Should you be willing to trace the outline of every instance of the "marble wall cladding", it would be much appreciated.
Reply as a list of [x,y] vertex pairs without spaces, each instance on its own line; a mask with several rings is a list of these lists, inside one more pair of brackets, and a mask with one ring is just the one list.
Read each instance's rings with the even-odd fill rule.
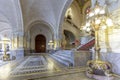
[[111,15],[112,18],[114,22],[114,28],[112,32],[113,33],[109,33],[109,42],[111,50],[110,48],[111,51],[112,49],[112,53],[102,53],[101,51],[101,58],[106,61],[110,62],[112,66],[112,72],[117,74],[120,75],[120,55],[119,50],[120,52],[120,47],[119,42],[120,44],[120,38],[119,40],[120,36],[120,9],[117,9],[113,11]]
[[112,66],[112,72],[117,74],[120,75],[120,53],[101,53],[101,58],[106,61],[110,62]]
[[86,65],[89,59],[90,61],[92,58],[92,54],[88,51],[75,51],[74,54],[74,65],[75,67],[80,66],[86,66]]
[[24,57],[24,50],[20,49],[22,50],[12,50],[10,53],[10,59],[14,60],[15,59],[19,59]]
[[114,25],[115,29],[120,29],[120,8],[115,10],[111,13],[111,16],[115,25],[115,27]]
[[35,50],[25,49],[24,52],[24,56],[27,56],[31,54],[29,53],[35,53]]
[[83,36],[85,37],[81,37],[81,44],[85,44],[91,40],[92,38],[92,36]]
[[119,46],[120,42],[120,8],[117,9],[113,11],[112,12],[110,15],[111,19],[112,18],[114,25],[114,26],[108,29],[108,36],[107,33],[106,35],[104,31],[100,31],[100,35],[99,36],[100,38],[99,43],[100,41],[101,52],[107,52],[109,50],[115,53],[118,53],[120,50],[120,44]]

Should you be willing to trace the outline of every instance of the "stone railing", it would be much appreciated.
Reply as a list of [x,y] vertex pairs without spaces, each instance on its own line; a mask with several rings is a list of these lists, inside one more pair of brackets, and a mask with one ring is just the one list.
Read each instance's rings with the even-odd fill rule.
[[86,65],[89,59],[90,61],[92,59],[92,55],[90,51],[74,51],[74,65],[75,67],[82,66],[86,66]]
[[91,56],[90,52],[88,51],[79,51],[65,50],[62,50],[58,51],[56,53],[52,54],[49,55],[54,58],[54,59],[67,66],[72,67],[86,66],[88,60],[92,59]]

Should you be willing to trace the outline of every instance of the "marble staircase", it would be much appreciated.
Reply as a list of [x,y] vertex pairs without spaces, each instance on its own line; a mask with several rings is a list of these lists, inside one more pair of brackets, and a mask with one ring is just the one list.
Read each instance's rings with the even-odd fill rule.
[[51,54],[50,55],[50,56],[59,62],[63,64],[68,67],[75,65],[74,64],[73,55],[72,51],[68,50],[64,50],[60,51],[55,52],[57,53]]
[[[76,67],[65,67],[57,62],[57,61],[52,58],[48,55],[43,55],[45,56],[39,55],[41,56],[27,56],[19,60],[16,60],[8,63],[8,64],[1,66],[0,67],[0,80],[94,80],[96,79],[91,79],[87,77],[86,78],[85,72],[86,68],[85,66],[83,67],[84,66]],[[82,55],[84,54],[88,55],[86,53],[82,53],[81,55],[79,52],[74,54],[78,54],[78,55],[76,55],[79,59],[82,58],[84,59],[85,57]],[[115,79],[113,80],[120,80],[120,78],[115,77]],[[72,51],[62,51],[65,52],[69,52],[68,54]],[[78,56],[80,54],[80,56],[79,58]],[[99,80],[103,80],[105,79],[101,79]],[[84,62],[82,59],[81,61]],[[76,59],[77,61],[79,60],[77,59]],[[80,63],[82,62],[78,62]],[[66,54],[67,56],[67,53]]]
[[68,67],[79,67],[79,66],[83,67],[84,66],[85,67],[87,63],[87,61],[92,59],[91,55],[93,55],[89,52],[91,51],[81,51],[83,50],[79,51],[67,50],[61,50],[54,53],[55,54],[50,54],[51,57],[57,61],[63,64]]

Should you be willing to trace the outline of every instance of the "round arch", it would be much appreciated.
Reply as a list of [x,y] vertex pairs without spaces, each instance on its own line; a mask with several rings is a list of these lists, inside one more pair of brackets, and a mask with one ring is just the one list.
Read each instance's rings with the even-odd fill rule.
[[6,17],[5,13],[4,15],[0,10],[0,18],[1,16],[0,21],[0,33],[3,37],[5,35],[10,38],[12,37],[13,27],[11,26],[12,24],[8,21],[10,20]]
[[87,1],[87,2],[84,6],[82,10],[82,14],[85,14],[86,9],[91,6],[91,0]]
[[31,26],[30,24],[25,33],[26,38],[25,36],[26,39],[25,40],[30,43],[25,43],[27,44],[26,47],[32,51],[34,52],[35,50],[35,46],[36,46],[34,42],[35,42],[35,40],[36,36],[40,34],[46,37],[46,46],[45,45],[47,51],[49,48],[49,46],[47,44],[48,44],[50,40],[54,40],[54,31],[52,27],[47,23],[43,21],[38,21],[40,20],[33,22],[32,21]]
[[60,40],[62,38],[61,34],[62,35],[61,31],[62,33],[62,22],[63,24],[65,14],[67,10],[73,1],[74,0],[68,0],[63,8],[62,13],[60,19],[58,31],[59,36]]
[[25,32],[28,32],[34,25],[39,24],[43,24],[49,27],[51,31],[53,36],[54,36],[55,29],[53,28],[51,24],[47,23],[46,21],[40,20],[35,20],[31,22],[30,22],[27,27],[27,29],[25,29]]
[[73,32],[72,34],[72,32],[68,30],[64,30],[64,34],[66,38],[66,40],[67,38],[69,42],[73,42],[75,40],[75,36]]
[[35,38],[35,52],[37,53],[46,52],[46,37],[44,35],[40,34],[38,34]]
[[74,47],[73,42],[74,44],[75,39],[75,35],[70,31],[68,30],[64,30],[63,32],[63,36],[61,45],[63,49],[70,49]]

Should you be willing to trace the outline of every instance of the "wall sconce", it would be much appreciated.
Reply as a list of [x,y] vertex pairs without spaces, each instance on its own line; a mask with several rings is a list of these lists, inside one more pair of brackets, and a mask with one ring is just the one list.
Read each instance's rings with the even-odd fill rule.
[[50,49],[53,49],[53,46],[54,44],[52,40],[51,39],[48,43],[48,44],[50,47]]

